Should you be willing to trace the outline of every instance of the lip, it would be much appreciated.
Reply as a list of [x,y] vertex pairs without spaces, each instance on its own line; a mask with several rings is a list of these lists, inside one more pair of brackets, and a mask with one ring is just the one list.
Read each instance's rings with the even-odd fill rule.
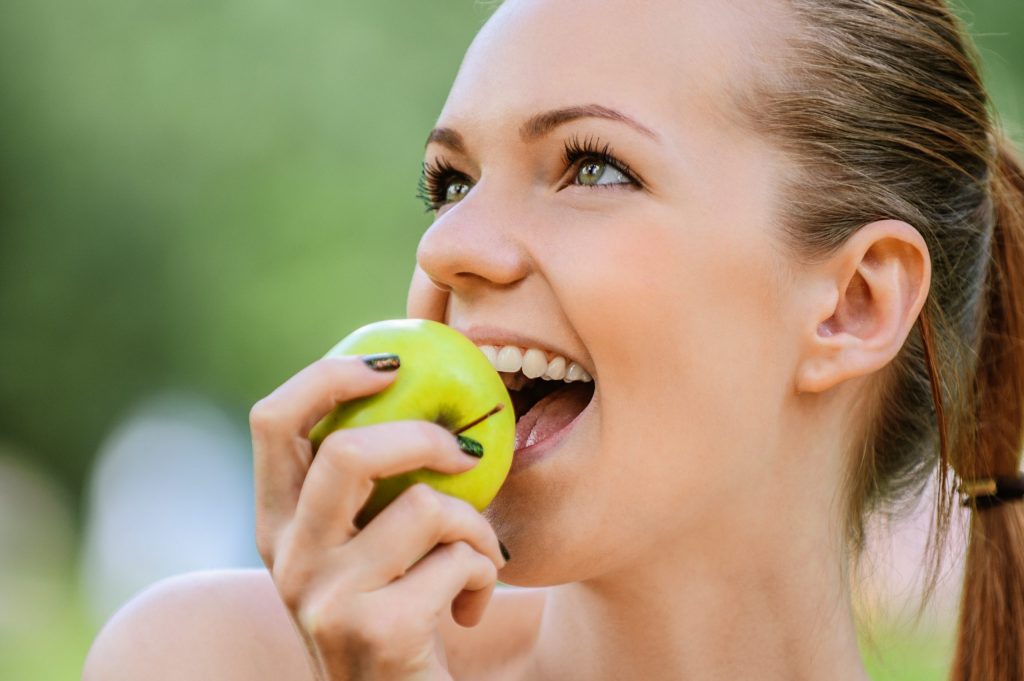
[[525,348],[536,348],[544,351],[549,354],[548,360],[559,354],[569,362],[576,362],[596,380],[597,376],[593,366],[578,359],[562,349],[510,330],[495,326],[481,325],[474,325],[464,328],[454,325],[449,325],[478,345],[492,345],[498,347],[507,345]]
[[509,476],[522,470],[553,454],[556,450],[571,433],[584,416],[590,413],[596,401],[597,389],[595,384],[595,393],[584,409],[567,424],[544,440],[533,445],[520,449],[515,450],[509,472]]

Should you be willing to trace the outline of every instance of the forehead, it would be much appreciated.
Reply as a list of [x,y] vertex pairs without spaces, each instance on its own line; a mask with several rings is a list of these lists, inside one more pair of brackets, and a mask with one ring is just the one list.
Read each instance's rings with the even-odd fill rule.
[[506,0],[478,33],[465,56],[438,121],[482,134],[491,129],[505,135],[536,111],[564,106],[596,104],[619,109],[671,139],[675,128],[717,124],[731,112],[728,88],[743,82],[759,57],[758,45],[769,28],[768,3],[735,0]]

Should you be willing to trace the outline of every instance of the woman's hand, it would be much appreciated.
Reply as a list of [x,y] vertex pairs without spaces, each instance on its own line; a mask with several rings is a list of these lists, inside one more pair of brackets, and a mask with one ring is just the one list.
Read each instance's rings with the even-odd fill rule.
[[455,620],[466,627],[478,623],[493,591],[498,569],[506,564],[491,526],[471,505],[420,483],[407,489],[359,531],[353,517],[370,495],[375,479],[422,467],[453,474],[470,469],[478,460],[460,450],[455,435],[431,422],[411,420],[338,430],[325,437],[314,457],[307,435],[314,425],[340,402],[379,392],[394,380],[396,373],[374,371],[358,357],[323,358],[298,373],[253,407],[250,418],[254,450],[257,543],[259,552],[304,642],[317,678],[323,681],[402,680],[449,679],[437,625],[449,606]]

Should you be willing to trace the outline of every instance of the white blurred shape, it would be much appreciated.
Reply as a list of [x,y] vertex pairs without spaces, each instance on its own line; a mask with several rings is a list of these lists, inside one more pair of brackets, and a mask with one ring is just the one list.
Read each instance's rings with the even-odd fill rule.
[[74,555],[74,527],[68,499],[52,480],[29,465],[22,456],[17,458],[0,450],[0,645],[45,627],[51,627],[64,612],[68,595],[67,580]]
[[[878,514],[866,522],[867,543],[855,592],[864,615],[883,621],[913,623],[924,592],[927,562],[931,557],[927,550],[929,541],[934,534],[933,519],[937,494],[936,477],[933,473],[919,497],[908,506],[894,511],[892,519]],[[945,542],[939,555],[941,560],[935,589],[921,615],[920,626],[926,630],[949,630],[955,626],[962,586],[969,514],[954,498],[954,508]]]
[[244,432],[210,404],[193,397],[166,394],[143,403],[117,427],[102,446],[89,483],[82,574],[84,590],[92,615],[101,623],[139,590],[164,577],[200,569],[259,566],[254,540],[252,476],[248,439]]

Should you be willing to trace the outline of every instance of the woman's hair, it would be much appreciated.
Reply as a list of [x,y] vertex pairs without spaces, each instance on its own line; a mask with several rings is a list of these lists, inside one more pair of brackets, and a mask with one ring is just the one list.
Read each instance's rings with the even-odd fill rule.
[[[819,262],[835,252],[859,227],[878,219],[900,219],[918,229],[928,246],[932,268],[931,286],[923,310],[897,357],[878,374],[864,408],[864,434],[851,449],[847,496],[847,523],[854,556],[862,554],[865,516],[872,512],[887,512],[920,495],[933,472],[939,484],[925,601],[933,589],[959,481],[1018,474],[1024,439],[1024,174],[1011,146],[999,130],[968,33],[943,0],[782,0],[790,26],[774,59],[765,59],[753,81],[738,86],[735,101],[748,124],[778,147],[789,160],[777,213],[779,234],[792,255],[803,263]],[[1007,681],[1024,679],[1024,501],[984,509],[972,508],[957,648],[950,678],[954,681]]]

